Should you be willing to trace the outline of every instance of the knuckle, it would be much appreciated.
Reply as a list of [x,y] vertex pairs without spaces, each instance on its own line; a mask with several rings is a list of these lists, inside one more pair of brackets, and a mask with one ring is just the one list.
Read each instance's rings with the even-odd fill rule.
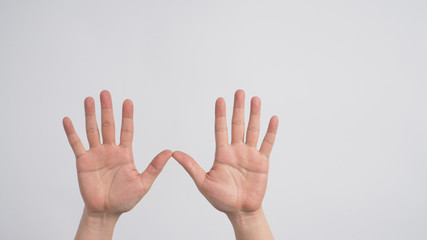
[[99,131],[97,127],[88,127],[86,130],[87,133],[98,133]]
[[132,129],[128,128],[122,128],[121,132],[122,130],[122,133],[130,134],[133,134],[134,132]]
[[260,129],[259,131],[259,128],[251,126],[249,126],[248,129],[248,131],[256,133],[259,133]]
[[269,145],[273,146],[274,145],[274,141],[270,139],[265,139],[264,142]]
[[216,127],[215,130],[216,133],[222,132],[226,132],[228,130],[227,127]]
[[106,128],[107,127],[114,127],[114,121],[107,120],[102,122],[102,127]]
[[70,144],[73,148],[77,147],[80,143],[80,140],[76,139],[78,140],[73,140]]
[[148,170],[150,174],[154,175],[158,175],[160,173],[160,169],[159,169],[152,164],[149,164],[148,167],[147,171]]
[[244,125],[244,121],[240,120],[233,120],[232,123],[232,125],[238,125],[239,126]]

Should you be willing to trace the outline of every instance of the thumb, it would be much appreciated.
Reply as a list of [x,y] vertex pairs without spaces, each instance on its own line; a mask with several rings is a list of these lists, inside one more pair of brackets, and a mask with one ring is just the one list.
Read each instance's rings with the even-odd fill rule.
[[175,151],[172,155],[174,159],[176,159],[179,164],[185,169],[192,178],[198,188],[200,189],[204,180],[206,176],[206,173],[192,157],[185,153],[180,151]]
[[140,174],[141,180],[148,190],[152,185],[154,181],[160,173],[165,165],[167,161],[168,161],[172,154],[172,150],[164,150],[155,157],[150,163],[144,171]]

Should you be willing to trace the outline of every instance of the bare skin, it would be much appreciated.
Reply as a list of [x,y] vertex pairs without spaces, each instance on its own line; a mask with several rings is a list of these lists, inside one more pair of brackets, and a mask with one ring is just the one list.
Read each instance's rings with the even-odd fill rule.
[[245,128],[244,105],[245,94],[243,90],[238,90],[235,94],[232,122],[231,144],[228,143],[228,133],[225,112],[225,101],[221,97],[216,101],[215,112],[215,129],[216,149],[215,158],[212,168],[207,173],[199,166],[195,160],[185,153],[179,151],[173,152],[173,157],[180,163],[193,179],[198,189],[215,208],[227,215],[233,226],[235,234],[237,240],[274,239],[262,209],[262,201],[266,191],[269,165],[269,158],[274,142],[278,126],[278,116],[273,116],[270,120],[267,132],[259,150],[257,148],[260,129],[260,111],[261,103],[258,97],[252,97],[250,117],[246,134],[246,141],[244,141],[245,135]]
[[79,186],[85,205],[81,221],[75,239],[112,239],[114,227],[121,214],[130,210],[138,203],[149,190],[157,177],[172,154],[171,150],[166,150],[160,153],[153,159],[144,172],[140,174],[135,167],[132,148],[133,134],[133,102],[126,99],[123,104],[120,144],[116,146],[115,139],[115,126],[110,92],[103,90],[100,95],[101,103],[101,129],[103,142],[101,142],[95,114],[95,107],[93,98],[89,97],[85,99],[86,131],[90,148],[86,151],[75,131],[71,121],[67,116],[63,120],[64,129],[74,153],[75,153]]

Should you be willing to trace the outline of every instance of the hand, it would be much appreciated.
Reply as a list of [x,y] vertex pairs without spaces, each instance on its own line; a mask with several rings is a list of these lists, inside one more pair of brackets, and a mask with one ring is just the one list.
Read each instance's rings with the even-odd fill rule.
[[76,158],[77,171],[80,190],[85,204],[84,217],[103,218],[106,216],[111,216],[117,220],[121,213],[131,210],[142,198],[148,191],[166,163],[173,153],[169,150],[166,150],[157,155],[148,166],[146,170],[141,174],[137,170],[135,166],[132,152],[133,128],[133,103],[129,100],[124,101],[123,106],[121,135],[120,136],[120,145],[115,145],[115,127],[112,106],[111,94],[107,91],[102,91],[100,95],[101,103],[101,113],[102,133],[103,143],[100,142],[100,136],[95,115],[94,99],[90,97],[85,98],[86,131],[90,149],[86,151],[75,131],[71,121],[67,116],[63,120],[64,128],[71,146],[75,154]]
[[246,142],[244,142],[245,129],[244,106],[244,91],[238,90],[235,94],[233,115],[232,120],[232,137],[231,144],[228,143],[228,135],[227,131],[225,103],[223,99],[219,98],[216,102],[215,113],[215,127],[216,149],[214,164],[207,174],[189,155],[182,152],[174,152],[173,156],[185,169],[190,174],[199,190],[216,209],[225,213],[231,218],[238,218],[243,216],[258,215],[261,210],[262,202],[266,189],[268,176],[269,160],[270,153],[273,146],[278,125],[278,118],[274,115],[270,121],[266,135],[259,150],[257,148],[257,144],[259,136],[260,122],[260,107],[261,103],[258,97],[251,98],[251,112],[246,137]]

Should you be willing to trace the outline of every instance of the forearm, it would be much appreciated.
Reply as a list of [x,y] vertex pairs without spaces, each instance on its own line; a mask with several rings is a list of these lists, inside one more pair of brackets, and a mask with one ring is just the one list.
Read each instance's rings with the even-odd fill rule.
[[270,240],[274,239],[271,231],[262,209],[260,209],[254,213],[234,214],[226,214],[232,223],[236,238],[236,240]]
[[88,212],[86,208],[85,208],[82,216],[78,230],[75,237],[75,240],[84,240],[88,239],[105,240],[111,240],[112,238],[115,225],[120,215],[114,215],[103,213],[98,213],[94,214]]

